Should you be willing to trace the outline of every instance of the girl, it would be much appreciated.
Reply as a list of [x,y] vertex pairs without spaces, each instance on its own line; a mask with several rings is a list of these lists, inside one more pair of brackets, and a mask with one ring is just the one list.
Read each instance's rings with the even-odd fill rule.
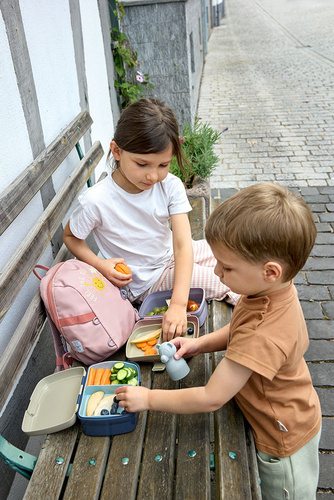
[[[180,143],[178,123],[171,109],[156,99],[140,99],[124,110],[118,122],[108,157],[113,156],[115,165],[112,175],[104,178],[79,197],[79,202],[64,230],[64,243],[75,257],[93,266],[115,285],[127,289],[129,300],[139,303],[150,293],[161,290],[173,289],[170,305],[163,318],[163,340],[186,334],[187,325],[186,310],[190,286],[204,288],[207,299],[223,299],[228,295],[229,301],[234,304],[238,297],[222,284],[213,272],[215,260],[205,241],[192,242],[189,220],[187,214],[191,209],[184,187],[180,179],[169,173],[169,167],[174,155],[182,169],[186,162]],[[99,256],[95,254],[84,241],[92,231],[99,249]],[[132,273],[125,276],[114,268],[118,263],[127,263]],[[193,245],[195,250],[195,266],[193,272]]]

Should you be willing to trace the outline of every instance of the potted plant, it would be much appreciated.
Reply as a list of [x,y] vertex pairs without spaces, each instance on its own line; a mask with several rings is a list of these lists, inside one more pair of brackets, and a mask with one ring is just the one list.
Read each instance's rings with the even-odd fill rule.
[[180,169],[175,158],[173,160],[170,167],[170,172],[180,178],[184,183],[187,190],[191,191],[195,184],[203,184],[203,181],[207,181],[212,173],[219,159],[214,150],[214,146],[218,141],[223,132],[214,131],[211,126],[196,119],[194,125],[185,124],[183,127],[183,132],[180,138],[182,143],[182,147],[189,164],[185,166],[183,173]]

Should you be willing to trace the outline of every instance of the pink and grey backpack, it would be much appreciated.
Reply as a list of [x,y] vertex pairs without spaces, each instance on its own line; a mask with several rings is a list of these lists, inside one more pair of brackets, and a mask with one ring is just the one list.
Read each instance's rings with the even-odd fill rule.
[[[45,306],[53,337],[57,360],[57,371],[70,367],[72,357],[87,365],[102,361],[110,356],[123,346],[131,334],[134,326],[139,317],[138,313],[127,298],[125,290],[117,288],[95,269],[90,265],[75,259],[70,260],[57,264],[50,269],[41,265],[35,265],[34,273],[41,281],[40,288],[41,296]],[[37,272],[36,267],[48,271],[42,279]]]

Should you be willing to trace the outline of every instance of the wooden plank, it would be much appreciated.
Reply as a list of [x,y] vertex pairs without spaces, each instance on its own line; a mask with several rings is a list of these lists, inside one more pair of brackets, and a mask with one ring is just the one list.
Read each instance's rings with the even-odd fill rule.
[[248,454],[248,458],[250,478],[251,484],[252,499],[257,500],[261,500],[262,498],[260,483],[256,451],[254,439],[252,431],[250,426],[248,422],[244,420],[246,432],[246,441]]
[[[168,499],[173,498],[173,491],[175,460],[175,454],[177,422],[177,415],[168,413],[154,411],[148,413],[148,418],[146,435],[144,447],[141,472],[138,491],[136,499],[141,500],[164,498]],[[162,372],[154,372],[153,389],[163,389],[172,390],[178,388],[180,383],[172,381],[166,371]]]
[[[0,411],[1,411],[11,391],[16,384],[16,380],[26,362],[35,343],[40,333],[42,327],[46,318],[45,309],[40,296],[40,291],[38,290],[26,311],[0,359]],[[63,245],[52,265],[73,257],[64,245]]]
[[[252,499],[250,468],[246,435],[243,415],[233,399],[226,404],[220,409],[214,413],[215,441],[215,472],[217,496],[222,499],[237,500],[241,498],[245,500]],[[212,326],[214,331],[229,323],[232,315],[232,307],[224,302],[212,302],[211,306],[212,320]],[[223,352],[218,352],[213,354],[213,369],[216,367],[222,358]],[[251,465],[254,466],[254,460]]]
[[1,321],[32,271],[34,266],[46,248],[51,238],[67,213],[72,203],[76,198],[78,193],[85,184],[91,173],[96,166],[103,155],[103,150],[100,143],[96,142],[70,175],[66,184],[59,191],[55,197],[41,216],[6,265],[4,270],[0,273],[0,287],[1,291],[0,302],[0,321]]
[[[210,500],[211,496],[210,473],[210,416],[208,412],[188,415],[179,415],[178,438],[176,470],[175,498],[190,499],[197,498]],[[211,371],[209,365],[209,353],[192,358],[188,363],[190,368],[190,372],[186,378],[182,380],[181,387],[197,387],[205,385],[210,377]]]
[[[80,427],[79,423],[70,428],[56,433],[48,435],[42,447],[31,478],[28,484],[23,500],[58,500],[61,496],[63,485],[66,479],[66,475],[67,471]],[[63,459],[63,463],[59,463],[59,459]]]
[[[63,498],[63,500],[77,500],[82,498],[86,498],[90,500],[98,500],[101,487],[103,480],[107,459],[110,447],[110,437],[86,436],[82,432],[72,466],[70,475]],[[67,446],[65,441],[64,446]]]
[[[135,500],[136,497],[141,460],[147,420],[147,411],[140,413],[135,430],[130,433],[114,436],[113,438],[100,500],[118,500],[122,498],[129,500]],[[152,363],[141,363],[141,384],[146,387],[151,387],[152,368]],[[128,459],[127,463],[122,462],[123,459]]]
[[192,211],[188,215],[191,227],[192,235],[192,239],[197,240],[204,239],[204,230],[206,217],[205,214],[205,202],[204,198],[198,198],[191,201]]
[[233,399],[214,414],[215,432],[215,467],[216,487],[217,497],[221,499],[236,500],[251,500],[252,498],[246,441],[245,431],[243,417]]
[[73,120],[51,144],[35,159],[33,163],[26,168],[0,195],[0,234],[2,234],[5,230],[18,215],[40,189],[52,174],[68,155],[75,145],[92,124],[92,119],[87,111],[83,111]]

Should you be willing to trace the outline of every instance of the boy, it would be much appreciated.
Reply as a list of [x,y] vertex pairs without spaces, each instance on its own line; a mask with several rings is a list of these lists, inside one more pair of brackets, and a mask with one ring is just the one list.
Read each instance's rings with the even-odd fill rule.
[[177,413],[213,412],[234,397],[253,430],[257,451],[263,500],[289,499],[302,500],[315,499],[318,479],[318,448],[321,424],[321,411],[319,401],[303,356],[309,344],[305,322],[292,279],[303,267],[315,242],[316,228],[311,211],[303,200],[279,185],[265,183],[246,188],[219,205],[210,217],[206,226],[206,238],[217,260],[215,272],[226,285],[241,296],[234,310],[230,325],[197,339],[176,338],[171,341],[179,348],[174,358],[194,356],[201,353],[227,349],[224,357],[205,387],[184,389],[172,391],[150,390],[143,387],[122,387],[115,390],[120,403],[129,411],[155,410]]

